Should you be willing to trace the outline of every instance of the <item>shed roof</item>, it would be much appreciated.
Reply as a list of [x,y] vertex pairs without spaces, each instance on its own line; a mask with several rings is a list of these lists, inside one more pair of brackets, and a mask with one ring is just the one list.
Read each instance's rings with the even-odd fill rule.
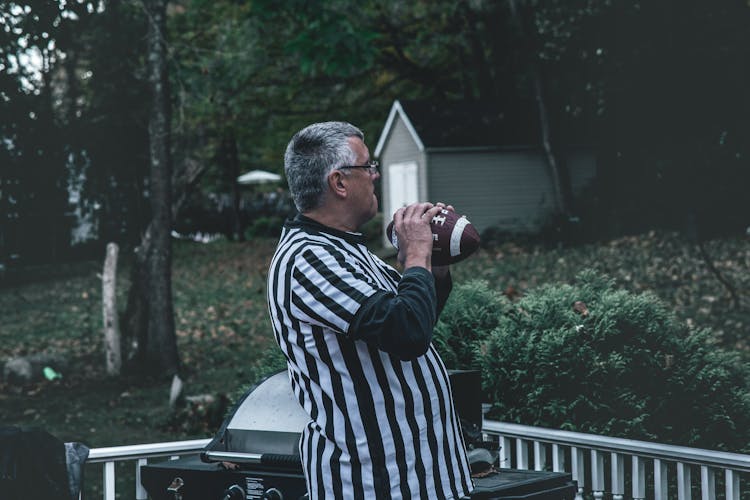
[[375,151],[375,155],[379,156],[397,115],[402,118],[420,150],[435,148],[466,148],[538,144],[538,130],[536,116],[530,105],[528,113],[509,113],[493,103],[473,101],[398,100],[393,105]]

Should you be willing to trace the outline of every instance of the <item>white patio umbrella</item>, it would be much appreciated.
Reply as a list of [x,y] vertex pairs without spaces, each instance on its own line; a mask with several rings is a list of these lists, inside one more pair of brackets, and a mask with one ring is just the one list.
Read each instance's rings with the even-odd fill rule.
[[252,170],[238,177],[237,182],[245,185],[269,183],[270,182],[277,182],[281,180],[281,176],[274,173],[261,170]]

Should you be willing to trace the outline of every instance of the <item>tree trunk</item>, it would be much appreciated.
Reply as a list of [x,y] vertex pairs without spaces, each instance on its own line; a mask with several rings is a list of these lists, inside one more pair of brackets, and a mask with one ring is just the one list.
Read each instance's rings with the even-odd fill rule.
[[526,13],[522,12],[519,0],[509,0],[512,17],[517,27],[521,40],[521,45],[534,87],[534,96],[537,106],[539,120],[541,141],[547,163],[550,170],[557,204],[558,213],[566,216],[570,216],[570,203],[571,193],[569,177],[558,160],[553,144],[548,110],[545,99],[544,84],[536,53],[537,44],[532,20],[533,12]]
[[463,23],[467,31],[465,31],[470,47],[470,55],[472,59],[472,65],[475,70],[478,95],[479,99],[486,102],[497,102],[497,96],[495,92],[495,87],[486,56],[486,52],[479,30],[479,23],[474,12],[468,3],[460,2],[457,6],[457,11],[463,16]]
[[130,273],[130,287],[127,294],[126,307],[121,320],[123,341],[122,342],[126,352],[125,358],[128,365],[137,365],[127,367],[139,370],[144,362],[144,354],[139,346],[147,344],[147,330],[148,324],[147,319],[149,314],[148,299],[146,256],[149,251],[151,229],[149,225],[142,237],[140,244],[134,251],[134,259]]
[[171,277],[171,239],[172,207],[170,139],[171,135],[170,96],[168,81],[165,35],[166,15],[166,0],[150,0],[145,2],[149,19],[148,42],[148,72],[152,94],[151,111],[149,119],[150,159],[149,191],[152,219],[150,226],[150,245],[144,245],[146,287],[148,291],[148,311],[145,343],[139,345],[146,368],[157,373],[173,376],[179,372],[179,358],[177,350],[172,300]]
[[[147,228],[142,237],[141,242],[134,255],[135,259],[130,272],[130,286],[127,297],[126,309],[122,317],[123,344],[126,348],[126,359],[138,365],[145,362],[145,353],[141,346],[148,343],[147,334],[149,310],[148,291],[147,258],[151,250],[152,241],[153,221]],[[187,158],[180,169],[174,173],[171,184],[173,192],[171,212],[172,220],[176,217],[185,201],[189,192],[198,182],[205,169],[205,164]]]
[[535,99],[539,117],[541,141],[549,169],[551,173],[557,206],[558,213],[568,216],[570,215],[569,198],[566,187],[568,185],[567,176],[563,173],[563,169],[552,146],[549,117],[544,96],[544,91],[542,79],[538,67],[532,74],[534,83]]
[[106,373],[111,376],[116,376],[120,374],[121,366],[121,341],[116,301],[116,276],[117,268],[118,246],[114,243],[109,243],[106,248],[106,256],[103,270],[102,281],[102,294],[104,333]]
[[228,130],[224,140],[224,144],[222,148],[226,168],[228,173],[228,180],[231,184],[232,188],[232,225],[231,229],[234,234],[235,241],[245,241],[244,230],[240,204],[241,198],[239,183],[236,181],[240,174],[239,157],[236,138],[234,130]]

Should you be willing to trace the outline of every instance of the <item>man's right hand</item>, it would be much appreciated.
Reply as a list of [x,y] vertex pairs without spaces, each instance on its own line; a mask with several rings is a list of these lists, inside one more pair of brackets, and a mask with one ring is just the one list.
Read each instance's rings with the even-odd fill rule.
[[398,260],[404,269],[417,266],[431,270],[431,259],[433,240],[430,224],[432,218],[440,212],[441,207],[427,202],[423,203],[415,203],[399,209],[394,215],[394,228],[398,241]]

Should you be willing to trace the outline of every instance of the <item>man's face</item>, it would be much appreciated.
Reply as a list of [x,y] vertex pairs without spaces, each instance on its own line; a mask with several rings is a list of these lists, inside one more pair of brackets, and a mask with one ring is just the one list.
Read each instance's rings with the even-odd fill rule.
[[[367,169],[361,168],[351,168],[348,173],[352,194],[349,205],[354,212],[360,216],[360,225],[370,220],[376,215],[378,207],[378,201],[375,192],[375,181],[381,176],[378,172],[371,174]],[[352,165],[367,165],[370,160],[370,156],[368,148],[360,138],[350,136],[349,141],[352,150],[356,156],[356,162]]]

